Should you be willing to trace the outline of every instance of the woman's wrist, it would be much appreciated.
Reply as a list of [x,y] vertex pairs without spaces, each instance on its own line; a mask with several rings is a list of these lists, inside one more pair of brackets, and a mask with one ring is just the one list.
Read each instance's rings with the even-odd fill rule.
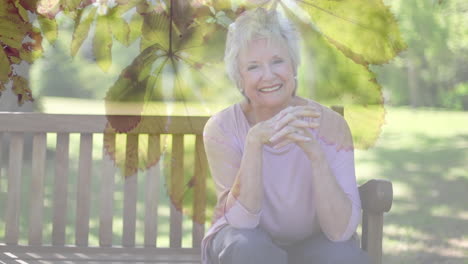
[[262,148],[264,143],[257,137],[254,135],[249,131],[246,138],[246,147]]
[[315,162],[321,162],[326,161],[326,158],[323,152],[320,148],[321,147],[315,147],[308,149],[306,152],[306,154],[310,161]]

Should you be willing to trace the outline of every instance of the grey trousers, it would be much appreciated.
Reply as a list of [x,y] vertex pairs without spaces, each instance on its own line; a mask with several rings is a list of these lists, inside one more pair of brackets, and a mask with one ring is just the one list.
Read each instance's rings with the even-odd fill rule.
[[237,229],[230,226],[225,226],[214,237],[208,247],[208,254],[211,264],[313,264],[371,264],[367,253],[360,249],[357,241],[354,238],[344,242],[333,242],[327,239],[324,234],[319,234],[294,244],[287,246],[280,246],[274,243],[268,234],[259,228],[253,229]]

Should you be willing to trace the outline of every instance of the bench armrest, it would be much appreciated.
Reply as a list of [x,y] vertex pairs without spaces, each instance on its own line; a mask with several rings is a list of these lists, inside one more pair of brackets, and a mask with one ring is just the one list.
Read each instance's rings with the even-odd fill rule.
[[361,198],[362,210],[362,237],[361,246],[363,250],[367,251],[373,264],[382,264],[382,249],[383,227],[383,213],[389,211],[392,205],[393,195],[392,183],[390,181],[377,179],[372,179],[359,187],[359,190]]
[[359,187],[362,209],[369,212],[378,213],[388,212],[391,208],[393,199],[393,193],[392,184],[389,180],[375,179],[371,179]]

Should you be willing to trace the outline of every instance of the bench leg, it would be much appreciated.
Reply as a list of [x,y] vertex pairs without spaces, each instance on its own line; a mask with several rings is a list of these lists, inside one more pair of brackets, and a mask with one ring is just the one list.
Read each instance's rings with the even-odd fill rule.
[[362,233],[362,249],[368,252],[369,255],[373,264],[382,264],[382,247],[383,225],[383,213],[363,212]]

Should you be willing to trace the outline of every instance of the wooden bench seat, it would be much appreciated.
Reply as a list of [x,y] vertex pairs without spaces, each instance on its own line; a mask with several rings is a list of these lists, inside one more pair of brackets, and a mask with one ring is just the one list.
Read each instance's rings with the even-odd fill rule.
[[[208,117],[184,117],[146,116],[140,125],[121,133],[108,131],[108,119],[125,124],[135,120],[132,116],[80,115],[67,115],[32,113],[0,113],[0,205],[2,209],[0,221],[0,230],[4,227],[4,233],[0,233],[0,263],[200,263],[200,246],[206,225],[207,190],[206,180],[209,174],[203,144],[202,131]],[[381,263],[382,247],[383,213],[391,209],[392,197],[392,184],[384,180],[372,180],[359,187],[363,207],[362,248],[368,251],[375,264]],[[161,157],[161,161],[149,169],[129,175],[128,171],[120,173],[102,143],[105,138],[107,144],[140,145],[144,140],[147,151],[143,154],[125,152],[125,162]],[[183,215],[169,199],[162,200],[170,192],[178,199],[186,199],[185,186],[164,182],[168,178],[184,182],[188,174],[192,209],[191,218]],[[170,142],[162,141],[163,135],[170,135]],[[55,142],[48,141],[48,135],[56,138]],[[74,139],[80,139],[74,149]],[[126,137],[117,139],[122,133]]]
[[186,263],[200,263],[200,250],[195,248],[181,248],[177,249],[167,248],[156,248],[133,247],[129,248],[123,247],[87,247],[65,246],[17,246],[1,246],[1,252],[0,259],[5,260],[20,260],[29,263],[49,263],[53,264],[60,263],[77,263],[81,264],[102,263]]

